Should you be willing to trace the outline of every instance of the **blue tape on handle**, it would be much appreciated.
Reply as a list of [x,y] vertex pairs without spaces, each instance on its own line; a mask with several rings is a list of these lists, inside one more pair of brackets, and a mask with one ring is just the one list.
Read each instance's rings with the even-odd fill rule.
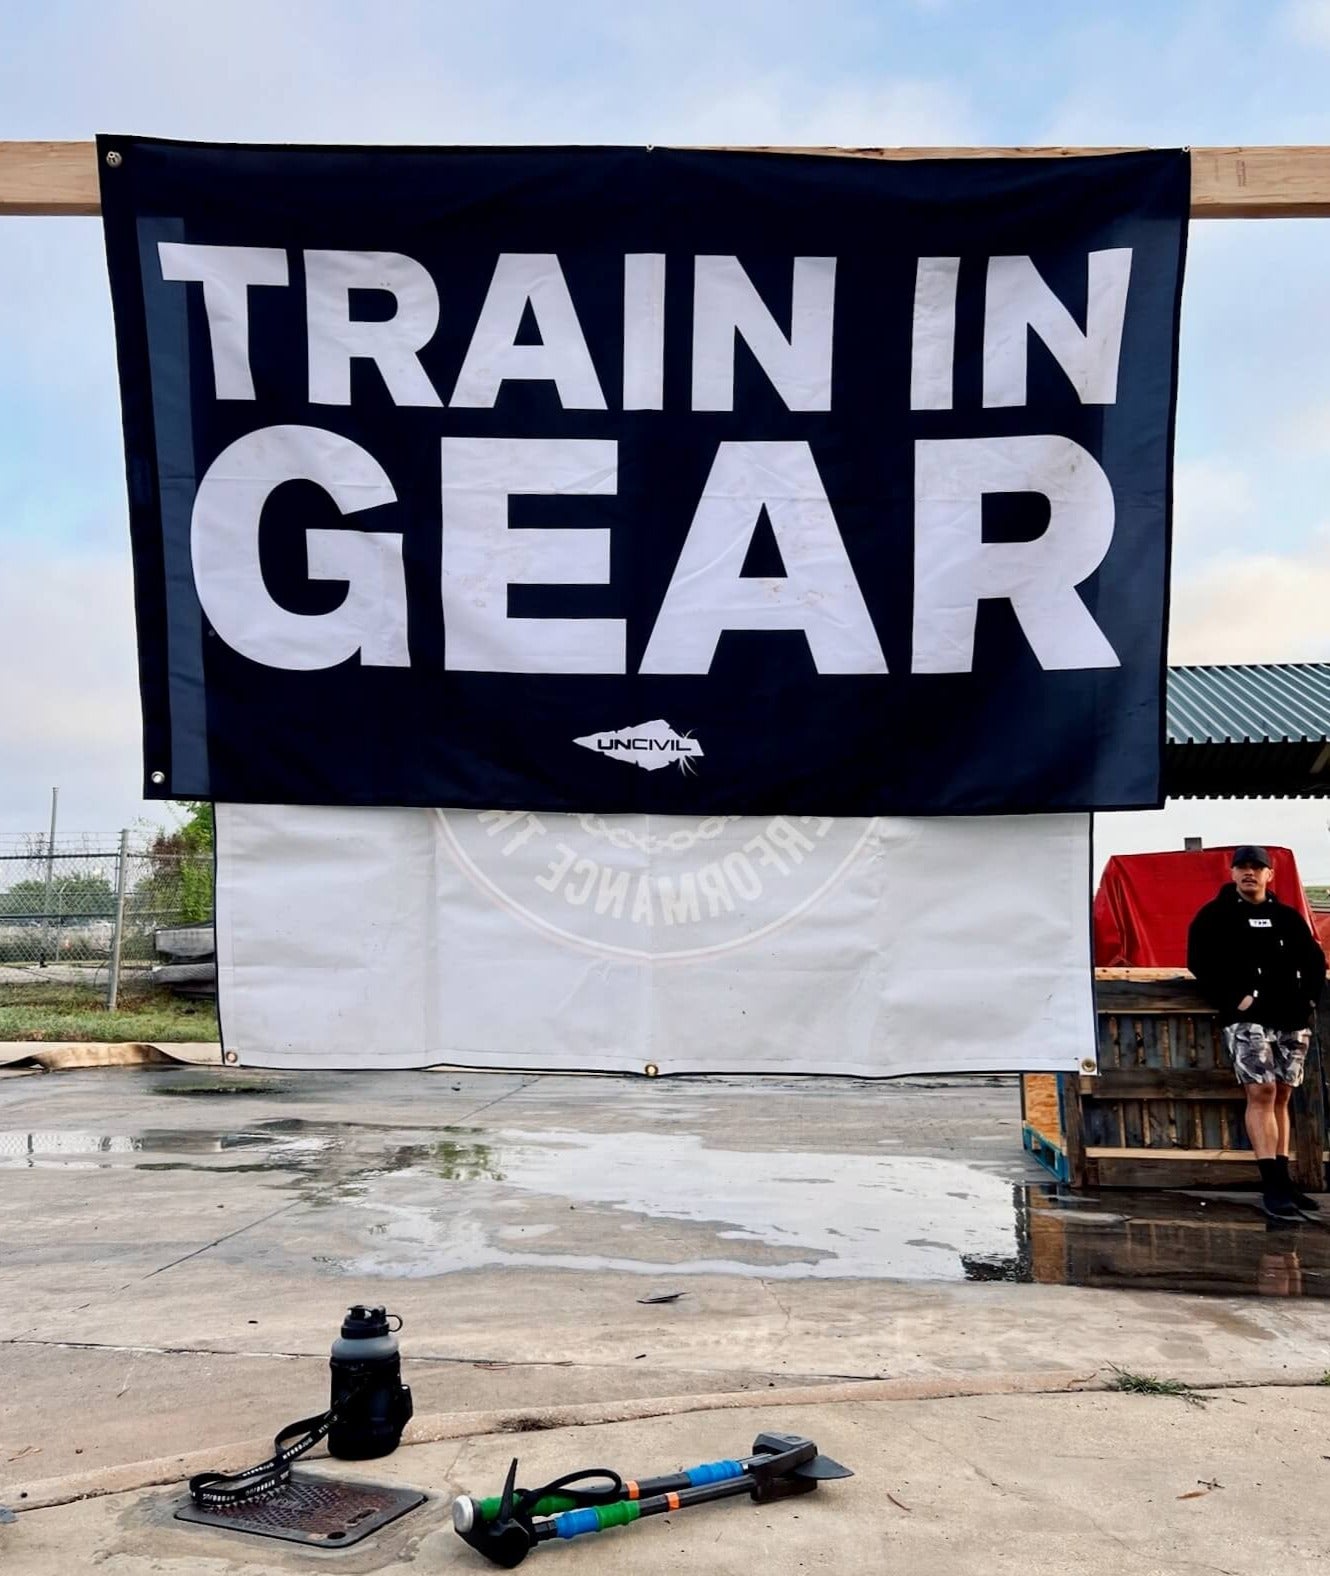
[[699,1486],[744,1476],[744,1470],[740,1462],[733,1460],[720,1460],[689,1469],[686,1474],[692,1486]]
[[556,1519],[558,1535],[561,1539],[569,1539],[585,1533],[593,1533],[600,1530],[600,1521],[595,1508],[585,1508],[562,1513]]

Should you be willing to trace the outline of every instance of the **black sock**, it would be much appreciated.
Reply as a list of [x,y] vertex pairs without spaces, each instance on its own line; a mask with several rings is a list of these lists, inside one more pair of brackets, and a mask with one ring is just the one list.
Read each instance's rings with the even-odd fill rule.
[[1286,1183],[1280,1173],[1278,1158],[1261,1159],[1257,1162],[1265,1194],[1281,1195],[1285,1190]]

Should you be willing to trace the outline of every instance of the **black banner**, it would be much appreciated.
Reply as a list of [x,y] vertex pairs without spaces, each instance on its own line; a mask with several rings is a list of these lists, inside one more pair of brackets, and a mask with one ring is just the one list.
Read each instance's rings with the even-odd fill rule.
[[917,160],[638,149],[339,149],[201,146],[103,136],[98,145],[125,420],[149,796],[258,802],[428,805],[592,811],[913,814],[1141,807],[1159,805],[1177,329],[1189,195],[1189,157],[1172,151],[1075,158]]

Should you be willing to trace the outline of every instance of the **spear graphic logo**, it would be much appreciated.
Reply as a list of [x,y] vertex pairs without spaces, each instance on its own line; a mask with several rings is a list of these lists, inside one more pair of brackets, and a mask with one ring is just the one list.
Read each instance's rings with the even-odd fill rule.
[[703,756],[701,743],[690,735],[677,734],[665,720],[658,719],[635,727],[575,738],[573,742],[582,747],[629,762],[651,772],[673,764],[686,774],[695,772],[694,760]]

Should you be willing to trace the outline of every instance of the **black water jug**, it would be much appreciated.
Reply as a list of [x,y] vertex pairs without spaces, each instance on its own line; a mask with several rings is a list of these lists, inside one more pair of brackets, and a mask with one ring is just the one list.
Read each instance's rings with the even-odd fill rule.
[[[413,1412],[410,1389],[401,1382],[400,1355],[395,1330],[401,1328],[401,1317],[387,1314],[383,1306],[367,1307],[357,1304],[348,1311],[331,1351],[331,1405],[340,1411],[328,1434],[328,1450],[335,1457],[354,1460],[382,1457],[394,1451]],[[395,1328],[389,1322],[397,1317]]]

